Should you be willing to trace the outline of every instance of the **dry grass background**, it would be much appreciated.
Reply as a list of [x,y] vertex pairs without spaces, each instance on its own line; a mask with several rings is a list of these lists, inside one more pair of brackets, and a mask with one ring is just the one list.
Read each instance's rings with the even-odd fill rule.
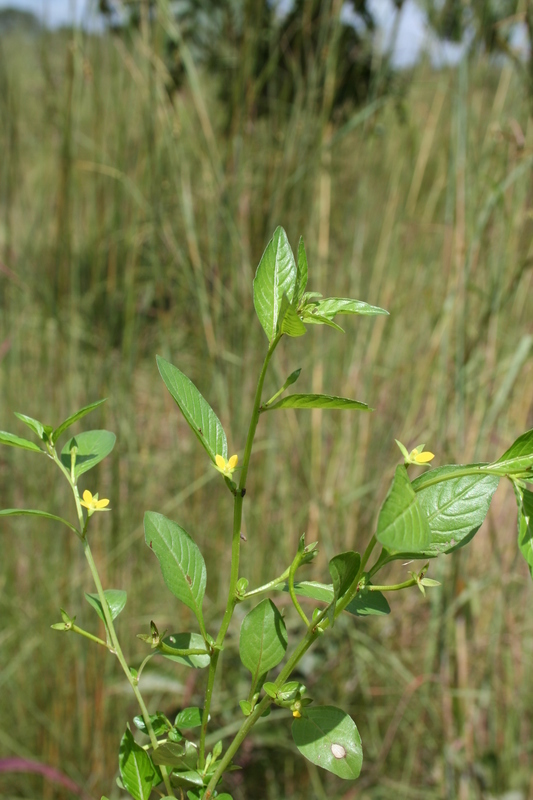
[[[157,376],[155,353],[168,358],[190,376],[216,409],[229,435],[231,452],[241,448],[265,341],[251,304],[251,280],[264,246],[276,224],[284,225],[294,246],[303,233],[310,263],[310,289],[364,300],[388,308],[390,318],[347,320],[345,336],[323,328],[279,347],[268,389],[301,366],[300,389],[351,395],[376,407],[372,415],[281,412],[261,420],[246,501],[243,572],[254,585],[283,570],[303,530],[322,547],[313,575],[324,576],[328,557],[340,549],[364,547],[399,457],[394,440],[429,443],[438,464],[496,458],[521,431],[533,427],[532,297],[533,133],[527,100],[510,66],[479,60],[445,72],[419,66],[400,105],[378,100],[334,127],[303,92],[290,109],[275,108],[265,117],[240,117],[228,131],[213,77],[190,68],[186,87],[169,98],[160,39],[146,24],[129,40],[54,32],[31,40],[13,34],[0,40],[0,428],[20,432],[12,410],[54,423],[94,398],[110,397],[89,423],[116,431],[117,449],[85,483],[110,498],[114,512],[97,521],[94,546],[107,586],[128,589],[129,600],[118,626],[130,663],[141,662],[144,647],[134,636],[155,619],[160,628],[186,629],[193,620],[170,596],[143,542],[142,517],[145,509],[159,510],[182,524],[202,547],[208,566],[207,623],[214,629],[221,615],[229,567],[230,503]],[[526,567],[517,556],[514,500],[508,487],[500,487],[485,525],[468,549],[431,565],[431,574],[444,584],[425,600],[415,590],[390,599],[393,612],[387,619],[345,620],[302,662],[302,676],[316,700],[340,704],[352,713],[362,734],[366,762],[359,783],[347,785],[295,758],[286,718],[271,716],[243,749],[231,790],[235,800],[442,798],[533,798],[532,586]],[[90,590],[90,579],[75,542],[49,522],[2,522],[0,576],[0,757],[22,756],[60,767],[94,797],[112,794],[123,724],[137,712],[113,660],[81,640],[50,631],[62,605],[88,628],[96,626],[80,590]],[[28,506],[69,514],[69,496],[51,467],[28,454],[5,448],[0,452],[0,507]],[[146,670],[145,691],[152,709],[171,710],[200,701],[204,676],[154,660]],[[237,623],[232,627],[213,710],[215,721],[231,729],[246,682],[238,667]],[[62,799],[69,794],[33,775],[2,774],[0,797]],[[298,626],[287,607],[289,630]]]

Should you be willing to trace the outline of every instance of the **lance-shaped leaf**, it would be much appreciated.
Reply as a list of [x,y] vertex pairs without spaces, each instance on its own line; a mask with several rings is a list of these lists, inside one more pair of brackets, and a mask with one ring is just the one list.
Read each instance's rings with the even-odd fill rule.
[[15,416],[32,430],[38,437],[42,441],[48,441],[52,432],[52,428],[43,424],[40,421],[18,412],[14,412]]
[[287,236],[283,228],[278,227],[268,244],[259,263],[253,283],[253,299],[256,313],[269,341],[273,340],[276,335],[283,296],[286,295],[289,303],[293,303],[297,276],[297,268]]
[[312,305],[307,305],[300,311],[301,315],[302,321],[309,324],[326,325],[340,332],[344,333],[344,329],[328,317],[313,312],[314,306]]
[[316,765],[325,769],[346,780],[355,780],[360,774],[363,759],[361,739],[355,723],[347,713],[333,706],[313,706],[305,710],[305,715],[293,722],[292,733],[296,746],[303,756]]
[[95,430],[77,434],[75,439],[68,441],[63,448],[61,452],[61,461],[69,472],[71,468],[71,447],[74,443],[77,448],[75,467],[75,477],[77,478],[94,467],[110,454],[115,445],[116,437],[114,433],[104,430]]
[[240,635],[239,650],[242,663],[252,674],[252,684],[256,685],[258,678],[280,663],[284,656],[287,648],[287,635],[285,623],[275,604],[270,599],[266,598],[247,614],[242,623]]
[[412,488],[416,493],[418,504],[428,522],[430,530],[430,541],[427,553],[449,553],[467,544],[479,529],[487,514],[492,497],[499,483],[499,476],[483,474],[465,475],[446,480],[446,476],[457,472],[457,466],[451,465],[437,468],[423,474],[413,481]]
[[154,766],[149,756],[141,746],[136,743],[128,727],[121,741],[119,753],[119,767],[121,779],[125,789],[137,800],[148,800],[152,790],[153,782],[156,777]]
[[27,509],[5,509],[0,511],[0,516],[8,517],[13,516],[34,516],[59,521],[78,534],[77,528],[69,522],[63,518],[44,511]]
[[375,315],[388,315],[388,312],[382,308],[371,305],[364,302],[347,298],[339,298],[334,297],[330,298],[325,298],[320,300],[315,304],[313,313],[331,320],[338,314],[374,316]]
[[200,653],[185,655],[180,655],[179,652],[192,650],[197,651],[205,651],[205,644],[204,640],[200,634],[187,632],[172,634],[164,638],[163,642],[168,648],[177,650],[175,656],[168,650],[163,653],[164,657],[170,660],[188,667],[202,669],[208,667],[210,663],[210,655],[207,653]]
[[533,492],[518,486],[515,482],[514,486],[518,509],[518,543],[519,549],[529,568],[530,573],[533,578]]
[[70,416],[64,421],[53,431],[52,436],[53,441],[56,442],[59,437],[73,424],[81,419],[104,403],[105,403],[107,398],[104,398],[85,406]]
[[202,709],[198,707],[189,707],[181,710],[177,715],[174,722],[175,726],[181,729],[188,729],[202,726]]
[[146,543],[158,558],[165,583],[172,593],[194,612],[198,620],[203,624],[202,605],[206,584],[206,569],[203,557],[198,547],[192,539],[178,524],[155,512],[146,512],[144,519],[145,539]]
[[46,452],[33,442],[22,438],[8,432],[0,431],[0,444],[6,445],[41,453]]
[[[122,590],[117,590],[109,589],[104,591],[105,596],[112,620],[116,618],[125,607],[127,600],[127,592]],[[85,593],[85,597],[87,601],[94,609],[104,624],[106,622],[103,608],[98,594]]]
[[307,284],[308,276],[308,265],[305,247],[303,237],[300,237],[298,246],[297,261],[297,274],[294,298],[297,306],[304,295]]
[[[356,616],[385,615],[390,614],[390,607],[384,595],[378,591],[372,591],[367,587],[362,587],[355,597],[344,610],[349,613]],[[294,588],[297,595],[328,603],[332,602],[334,593],[332,584],[326,584],[310,581],[301,581],[294,584]],[[278,585],[277,589],[287,592],[289,591],[288,582],[282,585]]]
[[295,338],[303,335],[306,333],[306,329],[298,314],[295,306],[289,303],[286,295],[284,294],[278,321],[278,332],[288,335]]
[[351,551],[336,555],[329,561],[329,570],[333,583],[333,602],[328,612],[328,617],[332,625],[334,624],[335,614],[335,606],[338,600],[342,598],[355,579],[359,570],[361,559],[359,554]]
[[347,410],[354,409],[366,411],[374,410],[364,403],[352,399],[320,394],[293,394],[285,397],[271,405],[267,406],[267,410],[282,408],[288,408],[305,409],[320,408],[334,410]]
[[166,386],[190,427],[210,456],[214,463],[217,454],[226,459],[228,454],[226,435],[219,419],[209,404],[190,380],[177,368],[159,356],[156,356],[157,363],[160,374]]
[[403,465],[399,465],[396,469],[394,480],[379,514],[376,536],[378,541],[390,550],[420,552],[428,551],[431,541],[431,533],[426,516],[419,506],[417,496],[409,480],[406,469]]
[[520,436],[502,456],[493,464],[489,465],[491,469],[495,467],[501,470],[501,475],[521,473],[529,469],[533,466],[533,428]]

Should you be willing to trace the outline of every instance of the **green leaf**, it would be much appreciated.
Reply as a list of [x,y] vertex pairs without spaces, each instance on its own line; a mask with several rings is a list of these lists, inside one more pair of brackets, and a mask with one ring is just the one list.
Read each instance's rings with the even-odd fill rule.
[[173,784],[179,787],[202,786],[204,785],[202,776],[195,770],[189,770],[185,771],[173,772]]
[[278,609],[270,599],[266,598],[247,614],[242,623],[240,635],[239,650],[242,663],[252,674],[252,681],[254,686],[260,676],[279,664],[284,657],[287,647],[287,634],[284,621]]
[[388,315],[387,311],[379,307],[373,306],[361,301],[345,298],[332,297],[323,299],[318,301],[315,306],[315,313],[320,316],[325,317],[331,320],[338,314],[363,315],[367,316],[380,315]]
[[23,449],[41,453],[45,452],[40,447],[29,440],[24,439],[8,432],[0,431],[0,444],[16,447]]
[[61,435],[63,433],[73,424],[106,402],[107,397],[85,406],[70,416],[53,431],[52,436],[53,441],[56,442]]
[[136,743],[128,727],[121,741],[119,753],[119,767],[121,779],[126,790],[137,800],[148,800],[151,793],[153,781],[156,776],[153,764],[150,758],[143,748]]
[[155,764],[160,765],[172,766],[184,771],[192,770],[196,769],[198,753],[197,748],[191,741],[184,740],[184,746],[169,742],[162,744],[156,749],[152,751],[152,759]]
[[177,715],[174,722],[175,726],[181,729],[186,729],[198,727],[202,725],[202,709],[197,707],[189,707],[181,710]]
[[429,549],[431,541],[431,533],[426,516],[419,506],[417,496],[409,480],[406,469],[402,464],[396,468],[394,480],[379,514],[376,536],[378,541],[391,550],[408,550],[414,552],[423,552]]
[[52,428],[43,424],[39,421],[26,415],[22,414],[18,412],[14,412],[14,415],[31,429],[38,437],[42,441],[48,441],[52,432]]
[[[126,605],[127,597],[127,592],[122,590],[117,590],[109,589],[104,591],[105,596],[111,616],[113,620],[119,615]],[[103,608],[98,594],[85,593],[85,597],[87,601],[94,609],[105,625],[105,618]]]
[[292,727],[292,735],[298,749],[308,760],[346,780],[355,780],[360,774],[363,759],[361,739],[356,726],[351,717],[342,710],[332,706],[306,708],[305,716],[294,720]]
[[533,466],[533,428],[520,436],[502,456],[495,462],[488,466],[493,467],[501,468],[503,474],[510,474],[524,472]]
[[518,545],[521,553],[528,565],[531,576],[533,577],[533,492],[520,487],[515,482],[514,485],[518,508]]
[[[167,733],[170,729],[172,727],[169,721],[164,714],[158,712],[153,715],[149,715],[150,720],[155,736],[161,736]],[[139,715],[134,717],[133,721],[138,729],[148,736],[149,733],[142,715]]]
[[[362,587],[356,596],[348,605],[344,610],[356,616],[385,615],[390,614],[390,607],[384,595],[380,592],[376,591],[372,591],[367,587]],[[294,584],[295,591],[298,596],[306,597],[327,603],[331,603],[334,596],[333,586],[330,584],[325,584],[309,581],[301,581]],[[288,592],[288,583],[276,588]]]
[[354,409],[368,411],[373,411],[367,404],[355,400],[334,396],[318,394],[291,394],[271,405],[267,406],[266,410],[282,408],[296,408],[300,409],[323,408],[334,410],[345,410]]
[[307,332],[305,326],[298,315],[296,308],[290,304],[285,294],[282,301],[278,323],[278,332],[294,337],[298,337],[303,335]]
[[[201,635],[196,633],[185,632],[172,634],[162,639],[164,644],[179,651],[184,650],[200,650],[205,649],[205,642]],[[210,662],[210,658],[209,654],[189,655],[172,655],[168,653],[163,653],[164,657],[170,660],[192,668],[204,668],[209,666]]]
[[[482,473],[478,475],[467,475],[445,480],[446,475],[454,472],[458,469],[452,465],[437,468],[426,473],[413,481],[412,488],[416,493],[419,507],[428,522],[430,530],[430,541],[427,553],[450,553],[468,543],[479,529],[488,512],[492,497],[499,483],[499,477]],[[440,477],[444,480],[435,483]]]
[[190,380],[177,368],[159,356],[156,356],[157,363],[160,374],[166,386],[191,429],[214,462],[217,454],[226,459],[228,454],[226,435],[219,419],[209,404]]
[[344,329],[327,317],[312,312],[313,306],[306,306],[300,311],[303,323],[309,324],[326,325],[340,332],[345,333]]
[[78,534],[77,528],[69,522],[63,518],[40,510],[20,509],[5,509],[0,511],[0,516],[10,517],[11,516],[37,516],[61,522]]
[[153,550],[159,561],[165,583],[172,593],[194,612],[201,625],[203,621],[202,605],[206,584],[206,569],[204,560],[198,547],[192,539],[178,524],[155,512],[146,512],[144,518],[145,540],[147,545]]
[[[77,449],[75,468],[75,477],[78,478],[82,474],[90,470],[103,460],[113,450],[116,441],[116,437],[114,433],[104,430],[95,430],[77,434],[75,438]],[[72,439],[62,449],[60,458],[66,469],[70,472],[71,466],[71,445]]]
[[305,247],[303,237],[300,237],[298,246],[297,261],[297,274],[294,298],[297,305],[299,304],[305,292],[308,278],[308,265]]
[[342,598],[356,577],[361,563],[361,559],[359,554],[352,551],[348,551],[337,555],[330,560],[329,565],[329,571],[333,581],[333,602],[329,610],[328,615],[331,624],[334,625],[335,611],[335,607],[338,600]]
[[265,250],[259,263],[253,283],[253,299],[256,313],[270,343],[276,335],[283,295],[287,295],[288,302],[293,303],[297,277],[297,268],[287,236],[283,228],[277,227]]

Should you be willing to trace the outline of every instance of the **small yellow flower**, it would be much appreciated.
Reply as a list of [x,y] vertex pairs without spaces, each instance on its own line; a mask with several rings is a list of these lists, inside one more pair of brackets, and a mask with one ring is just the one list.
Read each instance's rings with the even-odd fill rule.
[[410,462],[415,464],[422,465],[428,464],[435,456],[434,454],[429,451],[423,451],[422,448],[414,448],[409,455]]
[[293,717],[297,718],[301,718],[302,715],[299,710],[295,709],[292,713],[293,713]]
[[226,461],[222,456],[217,454],[215,457],[215,467],[220,473],[226,477],[231,478],[232,475],[237,465],[238,461],[238,455],[233,455]]
[[98,492],[93,496],[91,492],[86,489],[83,493],[83,500],[79,501],[81,505],[88,509],[88,513],[90,517],[95,511],[101,511],[105,509],[109,504],[109,499],[98,499]]

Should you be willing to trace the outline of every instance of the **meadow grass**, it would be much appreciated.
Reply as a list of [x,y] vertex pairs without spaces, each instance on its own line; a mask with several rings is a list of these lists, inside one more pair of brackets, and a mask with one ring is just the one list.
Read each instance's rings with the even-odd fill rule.
[[[128,39],[59,32],[31,39],[12,34],[0,42],[0,428],[24,434],[11,414],[17,410],[53,423],[89,401],[110,398],[89,422],[117,432],[117,449],[82,486],[111,498],[113,513],[97,521],[95,549],[107,586],[128,589],[129,600],[118,627],[131,663],[140,662],[146,651],[134,634],[147,631],[151,618],[162,628],[186,629],[193,621],[175,606],[143,541],[143,511],[156,509],[184,525],[205,553],[210,583],[205,621],[215,628],[224,606],[229,566],[230,503],[156,373],[157,352],[189,374],[220,415],[233,453],[240,450],[266,343],[252,306],[251,281],[264,246],[277,223],[284,225],[294,246],[303,233],[310,263],[310,290],[357,297],[390,310],[390,318],[347,320],[345,335],[314,328],[311,356],[297,339],[280,346],[267,390],[301,366],[300,389],[352,396],[376,408],[373,414],[280,411],[261,420],[247,493],[242,572],[256,585],[282,570],[303,531],[322,551],[309,573],[323,580],[333,551],[364,546],[399,459],[394,437],[412,446],[425,440],[440,463],[495,459],[520,431],[533,426],[532,298],[533,138],[526,99],[510,67],[481,59],[448,72],[418,67],[403,99],[375,102],[335,125],[317,112],[315,99],[301,90],[291,108],[272,107],[266,117],[243,113],[229,125],[217,96],[217,80],[188,62],[188,83],[169,97],[160,33],[145,25]],[[231,790],[236,799],[488,798],[514,790],[531,799],[533,623],[528,614],[532,590],[526,567],[517,557],[513,492],[502,485],[485,524],[468,551],[432,563],[431,575],[444,583],[425,600],[416,591],[391,599],[392,615],[382,620],[341,621],[301,663],[302,678],[317,701],[339,703],[354,716],[366,747],[361,781],[351,786],[295,758],[286,713],[273,714],[243,748]],[[95,797],[112,792],[120,736],[136,705],[111,658],[80,640],[49,630],[63,606],[87,627],[97,628],[80,590],[93,591],[78,544],[51,523],[18,519],[1,525],[0,610],[0,757],[23,756],[61,768]],[[0,454],[0,507],[22,506],[69,514],[69,495],[49,463],[5,447]],[[154,659],[146,670],[144,691],[152,709],[171,710],[201,702],[204,676]],[[249,691],[239,665],[237,623],[228,636],[214,717],[231,731],[236,715],[234,686]],[[2,774],[0,798],[67,798],[68,793],[35,776]],[[289,630],[297,624],[283,596]]]

